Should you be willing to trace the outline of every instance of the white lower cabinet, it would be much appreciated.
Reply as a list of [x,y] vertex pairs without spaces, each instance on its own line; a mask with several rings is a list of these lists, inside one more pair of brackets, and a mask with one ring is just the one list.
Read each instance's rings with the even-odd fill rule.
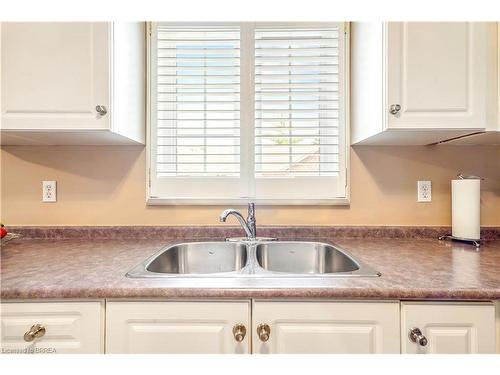
[[448,353],[500,353],[500,302],[423,302],[367,301],[289,300],[264,300],[118,301],[57,302],[1,302],[0,348],[2,353],[157,353],[216,354],[272,354],[401,353],[443,354]]
[[[250,317],[250,301],[201,301],[183,302],[179,301],[169,302],[116,302],[107,302],[106,315],[107,324],[106,331],[106,353],[147,353],[156,354],[160,353],[177,354],[244,354],[249,353],[250,343],[249,333]],[[247,331],[242,340],[237,342],[236,337],[238,325],[241,330]]]
[[496,346],[497,354],[500,354],[500,300],[494,302],[495,306],[496,314]]
[[[402,353],[443,354],[482,354],[495,353],[495,306],[491,303],[475,303],[471,302],[461,303],[433,302],[404,302],[401,306],[401,319],[402,327],[401,331]],[[414,341],[410,337],[410,331],[418,329],[421,335],[414,336]]]
[[253,353],[260,354],[293,354],[297,353],[324,354],[349,353],[400,353],[399,333],[400,329],[399,301],[391,302],[341,302],[319,301],[302,302],[284,301],[262,301],[256,300],[253,306],[252,333]]
[[1,304],[1,340],[0,344],[2,353],[32,353],[36,354],[65,353],[75,354],[80,353],[104,353],[104,302],[93,301],[91,302],[39,302],[33,303],[29,302],[13,303],[5,302]]

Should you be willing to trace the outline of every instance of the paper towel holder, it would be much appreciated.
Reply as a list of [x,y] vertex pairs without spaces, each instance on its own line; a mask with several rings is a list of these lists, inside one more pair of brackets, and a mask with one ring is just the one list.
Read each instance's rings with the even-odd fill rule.
[[[439,240],[446,240],[448,239],[472,244],[477,248],[481,247],[480,246],[480,240],[463,238],[454,236],[450,234],[448,234],[438,237]],[[458,179],[475,179],[484,180],[484,178],[478,176],[470,175],[465,175],[461,173],[460,173],[456,175]]]
[[480,246],[480,240],[467,239],[453,236],[454,235],[448,234],[447,235],[443,235],[437,238],[440,240],[446,240],[448,239],[461,242],[465,242],[467,243],[472,244],[477,248],[481,247]]

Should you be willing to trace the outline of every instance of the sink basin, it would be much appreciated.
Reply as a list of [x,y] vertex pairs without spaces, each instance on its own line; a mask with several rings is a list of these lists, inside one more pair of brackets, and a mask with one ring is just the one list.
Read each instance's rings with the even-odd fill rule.
[[[290,287],[290,279],[310,279],[306,284],[300,282],[296,285],[312,285],[312,279],[318,279],[318,285],[324,286],[328,279],[339,277],[377,277],[381,275],[367,265],[353,257],[349,252],[327,243],[298,241],[267,241],[247,242],[210,241],[206,242],[190,242],[174,244],[163,248],[130,270],[126,275],[133,278],[158,278],[169,279],[169,285],[186,285],[198,287],[208,286],[217,287],[229,286],[234,287],[275,287],[282,284]],[[203,284],[199,282],[198,278],[204,278]]]
[[200,242],[196,243],[183,243],[171,246],[162,251],[153,257],[145,267],[146,271],[157,273],[174,274],[178,275],[183,274],[204,274],[230,272],[241,270],[245,266],[247,259],[247,250],[245,244],[241,243],[219,242]]
[[341,250],[327,244],[312,242],[271,242],[257,245],[256,250],[256,256],[258,264],[267,271],[300,274],[330,274],[356,271],[360,269],[360,265],[350,256]]

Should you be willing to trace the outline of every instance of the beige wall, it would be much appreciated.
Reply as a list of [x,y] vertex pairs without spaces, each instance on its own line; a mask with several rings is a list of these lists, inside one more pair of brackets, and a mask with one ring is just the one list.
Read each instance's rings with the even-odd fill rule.
[[[11,225],[154,225],[217,224],[221,206],[146,206],[145,201],[145,151],[143,147],[127,146],[34,147],[10,146],[1,149],[1,221]],[[450,225],[450,180],[459,172],[483,176],[481,204],[481,218],[483,226],[500,226],[500,147],[489,146],[371,147],[354,147],[351,152],[351,206],[280,206],[258,207],[258,223],[263,224],[381,225]],[[58,203],[41,203],[41,182],[43,180],[58,180]],[[433,203],[416,203],[416,181],[420,180],[432,180]]]

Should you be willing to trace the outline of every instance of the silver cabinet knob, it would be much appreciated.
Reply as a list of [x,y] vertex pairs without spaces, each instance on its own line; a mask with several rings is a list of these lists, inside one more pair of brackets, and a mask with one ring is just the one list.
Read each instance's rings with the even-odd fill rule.
[[395,116],[398,115],[401,109],[401,105],[399,104],[392,104],[390,107],[389,112],[393,115]]
[[421,346],[426,346],[428,343],[428,341],[419,328],[411,328],[409,332],[409,338],[411,342],[416,343]]
[[271,330],[268,324],[262,323],[264,324],[259,324],[259,326],[257,328],[257,332],[259,339],[263,342],[267,342],[269,339]]
[[40,324],[34,324],[24,335],[24,339],[26,342],[30,342],[37,338],[43,337],[46,331],[45,327]]
[[97,113],[102,116],[106,115],[107,114],[107,110],[106,106],[102,105],[97,105],[95,108]]
[[233,328],[233,334],[236,341],[239,342],[243,341],[246,335],[246,327],[242,324],[236,324]]

